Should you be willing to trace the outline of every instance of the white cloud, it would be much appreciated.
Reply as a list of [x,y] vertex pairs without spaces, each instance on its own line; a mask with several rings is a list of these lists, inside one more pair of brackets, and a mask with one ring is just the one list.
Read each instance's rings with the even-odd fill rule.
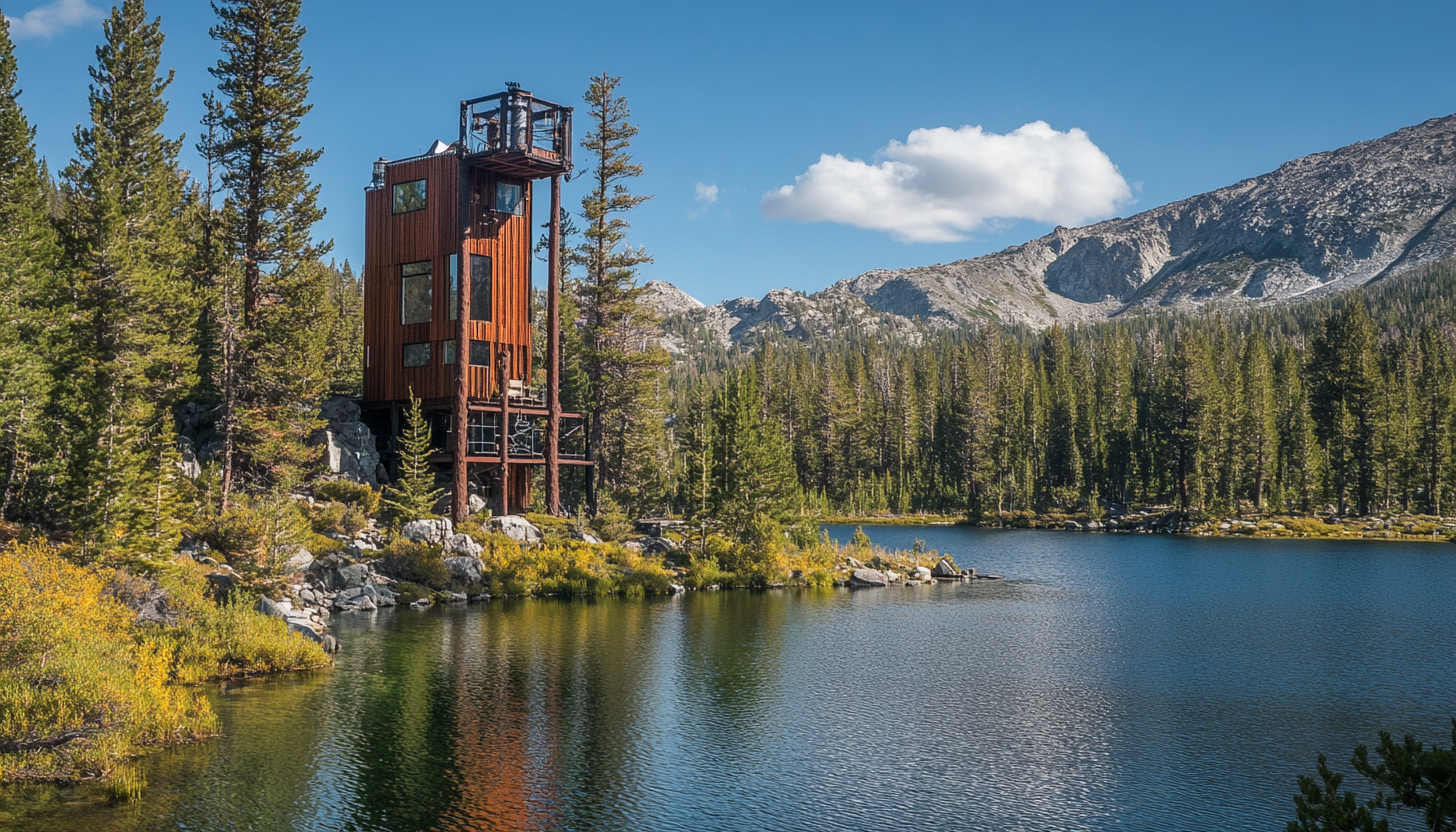
[[1079,128],[1061,132],[1038,120],[1005,135],[984,132],[980,127],[916,129],[904,143],[893,141],[876,155],[883,160],[873,164],[839,155],[824,155],[792,184],[766,193],[760,207],[766,218],[814,222],[827,221],[887,232],[902,242],[954,242],[994,219],[1027,219],[1068,226],[1107,216],[1132,199],[1132,191],[1108,156]]
[[719,194],[719,187],[715,184],[706,184],[699,182],[695,185],[696,194],[694,200],[711,205],[717,201]]
[[78,26],[103,18],[106,13],[84,0],[55,0],[50,3],[31,10],[19,17],[5,16],[11,27],[11,36],[16,39],[35,38],[48,38],[67,28]]

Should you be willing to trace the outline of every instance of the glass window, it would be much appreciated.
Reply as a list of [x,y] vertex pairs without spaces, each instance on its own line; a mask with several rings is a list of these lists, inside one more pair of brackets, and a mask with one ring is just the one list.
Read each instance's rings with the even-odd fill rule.
[[[491,321],[491,288],[492,284],[491,277],[492,260],[489,256],[471,255],[471,281],[472,285],[471,304],[471,320],[486,322]],[[455,321],[458,317],[458,292],[459,280],[458,255],[451,254],[450,258],[449,319]]]
[[393,185],[392,197],[392,214],[402,214],[422,210],[426,207],[426,196],[427,180],[422,179]]
[[442,341],[442,365],[452,365],[455,363],[456,349],[456,341],[453,339]]
[[470,363],[473,366],[481,366],[488,367],[493,366],[491,350],[491,343],[487,341],[475,340],[471,340]]
[[448,320],[458,320],[459,258],[459,254],[450,254],[449,259],[449,270],[450,280],[448,290]]
[[521,185],[501,182],[497,184],[495,210],[502,213],[517,215],[524,215],[524,208],[523,189]]
[[487,322],[492,320],[492,262],[489,256],[471,255],[470,271],[471,275],[471,320]]
[[431,346],[429,342],[422,343],[408,344],[403,345],[403,366],[407,368],[430,366]]
[[432,313],[431,287],[431,261],[403,264],[401,268],[402,286],[402,325],[430,322]]

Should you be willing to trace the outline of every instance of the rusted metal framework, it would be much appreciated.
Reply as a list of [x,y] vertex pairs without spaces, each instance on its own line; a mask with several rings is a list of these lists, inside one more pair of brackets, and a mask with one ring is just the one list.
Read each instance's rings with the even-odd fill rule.
[[[460,102],[460,139],[448,147],[439,142],[428,154],[392,162],[379,160],[366,200],[365,333],[365,410],[395,449],[401,409],[411,395],[419,397],[446,440],[432,461],[452,468],[452,513],[458,521],[468,514],[471,478],[493,473],[496,509],[505,514],[529,500],[528,465],[544,465],[547,510],[560,513],[560,467],[590,465],[580,415],[563,413],[560,406],[560,181],[571,172],[571,109],[537,98],[512,83],[505,92]],[[539,178],[551,178],[550,258],[548,263],[546,389],[529,386],[533,365],[530,306],[532,184]]]

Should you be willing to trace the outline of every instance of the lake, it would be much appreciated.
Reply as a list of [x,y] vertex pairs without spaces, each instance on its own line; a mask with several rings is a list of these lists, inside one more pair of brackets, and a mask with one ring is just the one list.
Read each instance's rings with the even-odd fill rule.
[[[876,544],[908,549],[915,538],[1003,581],[901,588],[694,592],[678,598],[496,601],[486,605],[336,616],[343,651],[333,671],[226,686],[213,696],[225,728],[220,739],[155,754],[142,762],[148,790],[132,804],[108,806],[97,788],[16,787],[0,792],[0,828],[32,832],[141,830],[1173,830],[1284,829],[1299,774],[1312,773],[1320,751],[1346,772],[1351,749],[1385,729],[1448,746],[1456,707],[1456,545],[1407,543],[1242,540],[921,527],[866,527]],[[853,529],[830,527],[845,542]]]

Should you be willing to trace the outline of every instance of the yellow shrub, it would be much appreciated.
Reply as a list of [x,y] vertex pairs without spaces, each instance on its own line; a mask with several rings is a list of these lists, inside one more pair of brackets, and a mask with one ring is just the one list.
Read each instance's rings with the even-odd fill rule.
[[[214,734],[217,721],[206,700],[192,691],[168,685],[169,669],[175,657],[168,645],[136,639],[131,622],[135,614],[104,592],[102,577],[65,561],[54,549],[43,545],[13,545],[0,555],[0,742],[32,742],[36,747],[0,755],[0,779],[106,777],[121,760],[148,745]],[[72,737],[48,748],[42,743]]]

